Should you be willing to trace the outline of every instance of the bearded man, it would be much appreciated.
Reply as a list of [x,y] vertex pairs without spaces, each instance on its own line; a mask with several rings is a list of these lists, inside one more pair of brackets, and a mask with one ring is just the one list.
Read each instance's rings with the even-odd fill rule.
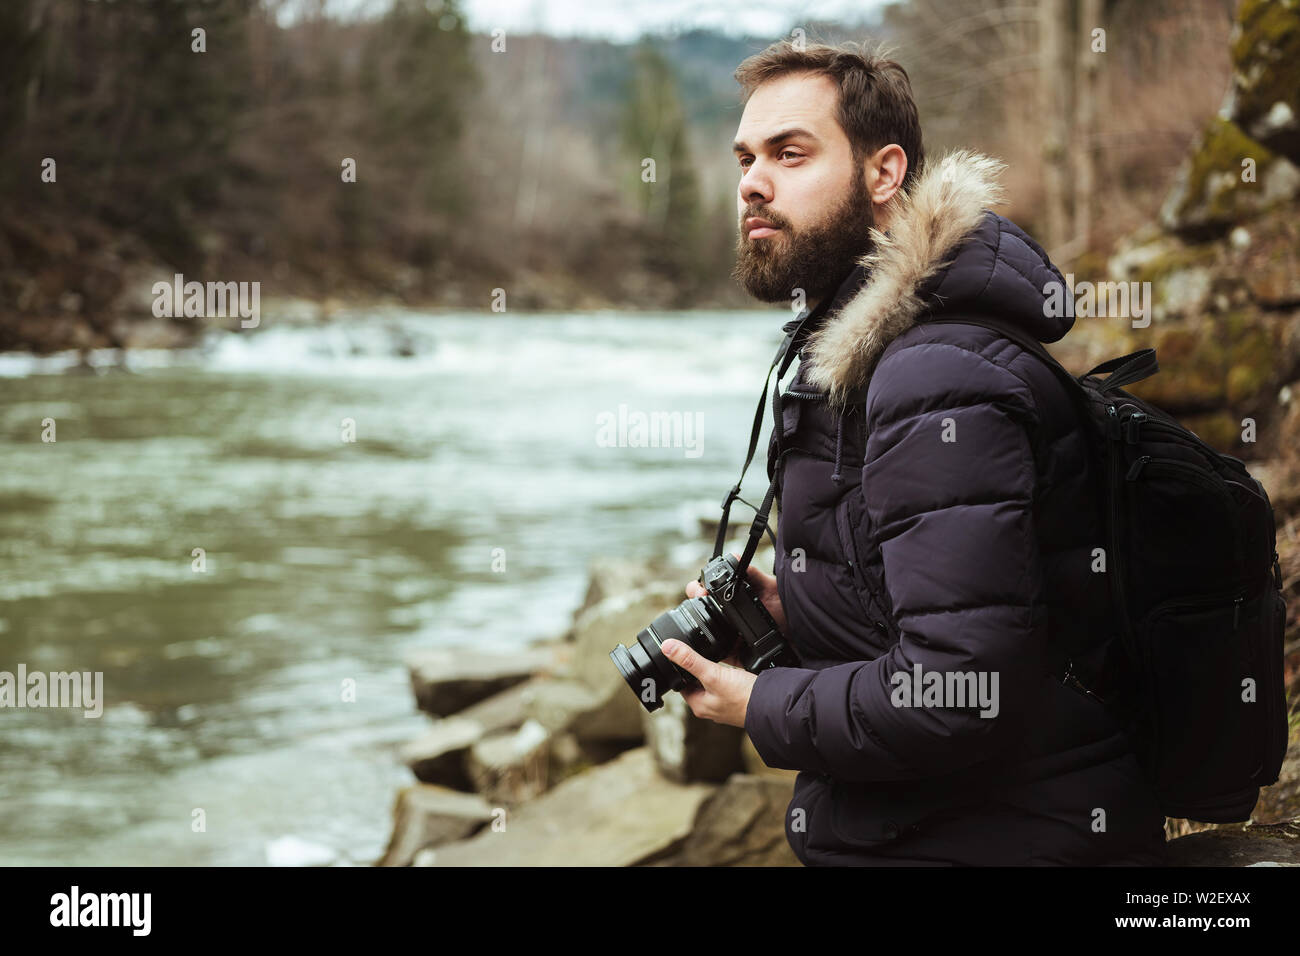
[[[739,165],[737,279],[764,302],[805,300],[797,371],[786,388],[767,463],[780,495],[774,578],[752,568],[749,575],[802,665],[750,672],[707,660],[679,641],[665,641],[664,654],[702,684],[685,695],[695,715],[744,728],[767,766],[799,771],[785,822],[795,855],[808,865],[1158,865],[1164,819],[1125,734],[1095,694],[1114,630],[1105,576],[1092,570],[1105,527],[1080,420],[1065,389],[1040,359],[994,329],[930,319],[980,315],[1016,325],[1043,343],[1061,340],[1074,321],[1045,303],[1065,282],[1042,248],[1015,224],[988,209],[1000,201],[1000,162],[963,150],[927,166],[908,76],[900,65],[853,44],[796,46],[786,40],[746,60],[735,73],[746,99],[734,146]],[[950,699],[955,675],[994,695],[993,703]]]

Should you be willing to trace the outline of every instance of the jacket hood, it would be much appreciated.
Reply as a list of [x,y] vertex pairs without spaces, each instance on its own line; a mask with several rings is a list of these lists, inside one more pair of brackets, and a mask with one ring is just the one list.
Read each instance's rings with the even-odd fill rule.
[[873,246],[842,286],[801,352],[808,361],[808,383],[829,393],[832,402],[841,403],[850,391],[866,385],[877,361],[888,344],[910,327],[940,313],[985,313],[1019,324],[1045,343],[1063,337],[1073,324],[1073,310],[1063,305],[1072,294],[1044,250],[1016,225],[986,208],[1004,201],[1000,179],[1005,163],[971,151],[958,150],[927,166],[910,191],[899,190],[893,200],[888,234],[872,229]]

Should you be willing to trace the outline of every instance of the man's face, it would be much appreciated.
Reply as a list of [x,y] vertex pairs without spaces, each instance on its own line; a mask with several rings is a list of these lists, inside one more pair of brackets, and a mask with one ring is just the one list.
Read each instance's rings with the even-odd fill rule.
[[829,76],[806,74],[789,74],[760,84],[749,98],[737,131],[735,150],[741,170],[737,201],[740,234],[733,276],[756,298],[767,303],[790,299],[799,288],[813,301],[831,294],[869,247],[874,211],[864,182],[862,165],[854,160],[849,140],[835,117],[839,89]]

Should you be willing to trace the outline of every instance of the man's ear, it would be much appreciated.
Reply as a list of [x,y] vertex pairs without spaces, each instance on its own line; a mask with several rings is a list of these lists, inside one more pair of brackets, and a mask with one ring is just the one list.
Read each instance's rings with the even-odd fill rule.
[[906,154],[902,147],[897,144],[890,144],[883,147],[867,159],[865,171],[868,193],[874,205],[879,209],[891,200],[901,187],[908,170],[908,162]]

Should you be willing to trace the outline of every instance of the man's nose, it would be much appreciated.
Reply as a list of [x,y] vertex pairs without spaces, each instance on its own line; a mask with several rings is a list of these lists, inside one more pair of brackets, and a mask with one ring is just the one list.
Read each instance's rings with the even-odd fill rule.
[[770,204],[773,198],[771,180],[761,168],[759,162],[754,162],[743,174],[739,183],[739,199],[744,205],[759,204]]

